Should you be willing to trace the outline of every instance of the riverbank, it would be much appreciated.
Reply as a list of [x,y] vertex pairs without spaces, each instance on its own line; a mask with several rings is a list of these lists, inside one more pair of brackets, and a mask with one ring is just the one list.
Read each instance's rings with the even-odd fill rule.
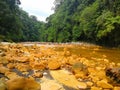
[[[92,45],[85,46],[87,45],[69,44],[49,44],[43,43],[45,44],[31,43],[18,43],[20,44],[12,43],[1,43],[0,46],[0,79],[1,85],[0,83],[0,88],[4,88],[1,90],[15,90],[19,89],[24,90],[41,90],[92,90],[107,90],[105,89],[112,90],[120,90],[119,83],[116,83],[116,81],[110,79],[106,74],[107,67],[108,68],[120,67],[120,63],[111,61],[109,59],[110,54],[113,57],[116,52],[120,56],[119,49],[118,51],[111,49],[105,49],[99,46]],[[118,61],[120,57],[116,55],[115,57],[116,61],[118,58]],[[29,85],[24,86],[24,83],[26,83]],[[108,54],[105,53],[106,50]]]

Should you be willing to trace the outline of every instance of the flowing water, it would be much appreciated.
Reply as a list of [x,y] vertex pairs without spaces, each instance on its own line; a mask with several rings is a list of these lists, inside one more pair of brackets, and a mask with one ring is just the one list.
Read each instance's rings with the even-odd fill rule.
[[77,44],[79,45],[70,45],[62,46],[55,49],[58,51],[63,51],[65,46],[67,48],[68,48],[69,51],[73,54],[75,54],[86,58],[90,60],[96,58],[107,59],[111,62],[120,63],[120,49],[118,48],[110,48],[104,47],[93,45],[88,45],[90,44],[86,45],[81,44],[83,45],[81,45]]

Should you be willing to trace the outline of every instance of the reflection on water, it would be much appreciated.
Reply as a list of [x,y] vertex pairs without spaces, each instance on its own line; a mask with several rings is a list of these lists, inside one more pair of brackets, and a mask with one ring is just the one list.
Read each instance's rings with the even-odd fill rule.
[[[71,50],[72,55],[73,54],[79,55],[88,59],[98,58],[107,59],[111,62],[120,63],[120,49],[114,48],[108,48],[92,45],[66,45],[66,47],[67,47],[70,52]],[[63,47],[59,47],[55,49],[58,51],[63,51],[64,46]]]

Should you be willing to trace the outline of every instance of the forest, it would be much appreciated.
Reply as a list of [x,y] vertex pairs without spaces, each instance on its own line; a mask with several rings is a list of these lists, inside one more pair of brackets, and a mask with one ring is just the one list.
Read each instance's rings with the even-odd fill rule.
[[36,16],[31,15],[31,16],[25,11],[20,8],[19,5],[22,4],[19,0],[0,0],[0,41],[17,42],[35,41],[44,42],[87,42],[96,44],[101,45],[116,47],[120,46],[120,0],[55,0],[54,3],[54,14],[53,14],[48,17],[47,16],[46,22],[38,21]]

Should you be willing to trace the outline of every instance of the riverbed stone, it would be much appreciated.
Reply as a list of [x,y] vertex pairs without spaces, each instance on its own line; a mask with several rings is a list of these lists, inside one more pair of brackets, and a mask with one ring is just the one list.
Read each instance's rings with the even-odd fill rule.
[[10,70],[2,65],[0,67],[0,73],[4,73],[4,74]]
[[92,86],[90,90],[103,90],[97,87],[93,86],[93,88]]
[[86,83],[88,87],[94,86],[93,85],[94,83],[90,81],[89,81],[87,82]]
[[35,72],[32,76],[35,78],[39,78],[43,77],[43,73],[39,72]]
[[82,82],[80,82],[76,79],[74,75],[70,74],[70,72],[66,70],[57,70],[55,71],[50,71],[50,73],[54,79],[58,81],[58,82],[63,84],[69,87],[74,88],[73,90],[80,89],[80,88],[84,89],[88,87],[87,86],[86,83]]
[[0,90],[6,90],[7,88],[7,86],[5,84],[5,80],[4,82],[1,78],[0,81]]
[[54,80],[50,80],[44,77],[40,80],[42,80],[41,86],[41,90],[65,90],[61,84]]
[[48,63],[48,68],[52,70],[54,70],[59,69],[61,65],[59,61],[55,60],[50,60]]
[[11,79],[6,82],[7,86],[7,90],[41,90],[40,84],[39,84],[35,81],[32,79],[28,78],[24,78],[20,77],[21,78],[17,78]]
[[111,89],[114,87],[112,85],[103,80],[97,82],[97,86],[102,87],[100,88]]

